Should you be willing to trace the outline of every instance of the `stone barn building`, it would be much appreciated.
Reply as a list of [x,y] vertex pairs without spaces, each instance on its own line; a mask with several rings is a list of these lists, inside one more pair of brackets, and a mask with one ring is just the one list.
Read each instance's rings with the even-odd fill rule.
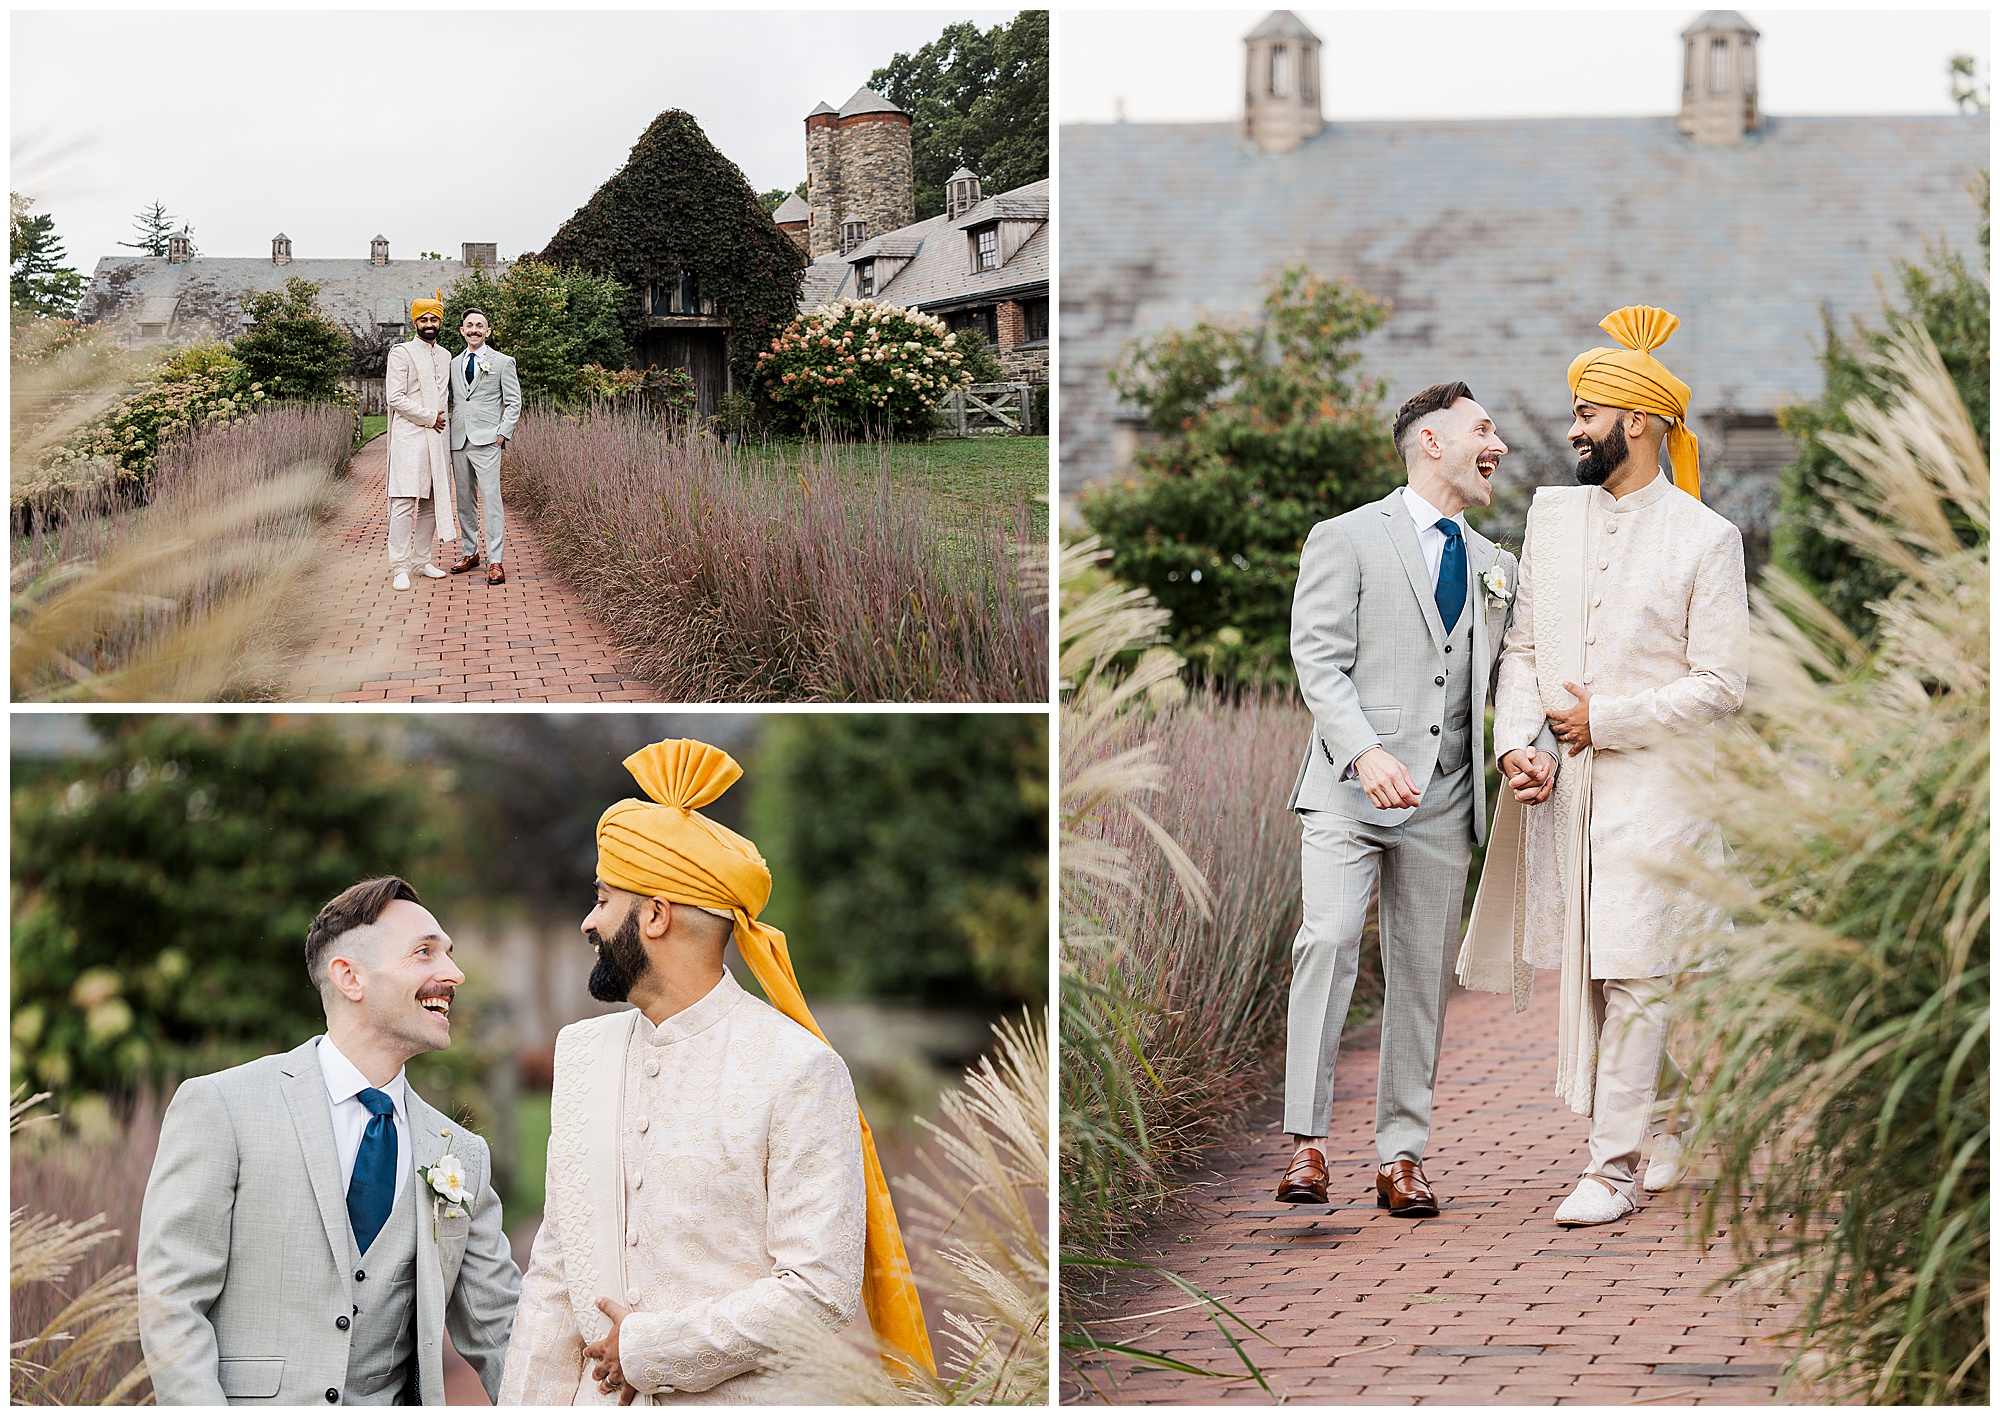
[[940,317],[954,330],[977,329],[997,355],[1008,380],[1038,384],[1050,381],[1050,187],[1046,179],[988,197],[975,173],[962,167],[947,180],[945,213],[916,222],[909,116],[881,95],[863,87],[838,110],[823,102],[806,117],[808,196],[788,198],[773,217],[812,259],[804,277],[799,308],[808,310],[837,299],[877,299]]
[[1511,444],[1496,529],[1516,536],[1529,485],[1570,480],[1566,367],[1577,352],[1610,342],[1596,322],[1623,304],[1662,305],[1684,320],[1661,358],[1694,389],[1693,424],[1702,441],[1704,499],[1737,522],[1760,560],[1792,442],[1776,425],[1775,410],[1819,395],[1823,320],[1878,319],[1898,261],[1918,261],[1935,241],[1977,258],[1982,214],[1970,189],[1989,162],[1987,115],[1784,117],[1761,109],[1756,77],[1758,31],[1734,11],[1706,11],[1683,32],[1681,111],[1656,117],[1330,122],[1322,119],[1318,37],[1290,12],[1278,11],[1246,36],[1244,110],[1238,123],[1065,125],[1059,134],[1064,193],[1062,488],[1072,514],[1074,493],[1123,469],[1143,432],[1105,378],[1132,339],[1254,310],[1274,272],[1299,261],[1394,302],[1391,318],[1361,346],[1365,371],[1386,381],[1385,410],[1432,381],[1466,379]]

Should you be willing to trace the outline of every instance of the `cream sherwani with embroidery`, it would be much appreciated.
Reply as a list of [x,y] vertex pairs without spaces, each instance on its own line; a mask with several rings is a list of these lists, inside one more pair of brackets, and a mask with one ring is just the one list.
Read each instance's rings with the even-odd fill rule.
[[858,1112],[851,1082],[841,1058],[817,1038],[741,988],[728,971],[707,997],[655,1027],[634,1009],[565,1027],[557,1042],[545,1213],[517,1310],[500,1404],[616,1404],[590,1379],[582,1348],[609,1332],[596,1298],[621,1298],[635,1309],[621,1326],[620,1364],[640,1403],[773,1404],[812,1402],[815,1396],[765,1367],[778,1342],[803,1317],[837,1329],[851,1321],[860,1303],[865,1237],[865,1196]]

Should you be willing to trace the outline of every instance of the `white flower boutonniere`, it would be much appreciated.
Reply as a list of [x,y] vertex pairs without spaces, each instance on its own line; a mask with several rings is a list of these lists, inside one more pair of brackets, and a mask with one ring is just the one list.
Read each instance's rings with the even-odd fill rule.
[[450,1153],[451,1132],[442,1130],[441,1135],[446,1141],[445,1154],[435,1163],[426,1167],[419,1167],[418,1174],[432,1193],[435,1242],[441,1217],[462,1218],[469,1213],[464,1207],[467,1197],[466,1176],[462,1160]]
[[1490,598],[1497,605],[1508,605],[1513,597],[1513,588],[1507,584],[1504,567],[1497,564],[1483,573],[1481,579]]

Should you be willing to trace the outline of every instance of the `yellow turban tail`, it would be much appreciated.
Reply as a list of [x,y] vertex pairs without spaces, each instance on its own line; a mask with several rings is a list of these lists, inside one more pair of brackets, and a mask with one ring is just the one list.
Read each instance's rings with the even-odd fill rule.
[[1664,344],[1681,323],[1675,315],[1655,307],[1633,306],[1616,310],[1599,323],[1623,348],[1596,348],[1579,355],[1569,367],[1568,380],[1572,395],[1607,407],[1636,410],[1673,420],[1665,442],[1676,487],[1700,499],[1699,441],[1686,422],[1691,393],[1689,386],[1670,373],[1650,352]]
[[[741,776],[741,767],[721,749],[689,739],[653,743],[623,762],[653,801],[623,800],[605,810],[597,826],[598,876],[604,883],[645,896],[731,912],[738,948],[769,1001],[779,1012],[826,1041],[807,1007],[790,961],[784,933],[754,918],[768,900],[772,879],[753,843],[694,810],[714,800]],[[874,1333],[894,1354],[914,1359],[935,1375],[935,1363],[913,1275],[866,1116],[861,1117],[867,1216],[863,1301]]]

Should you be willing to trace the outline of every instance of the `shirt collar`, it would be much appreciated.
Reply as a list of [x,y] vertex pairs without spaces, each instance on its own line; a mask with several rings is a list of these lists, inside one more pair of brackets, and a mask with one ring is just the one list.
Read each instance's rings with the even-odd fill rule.
[[642,1030],[651,1046],[666,1046],[690,1038],[718,1022],[748,996],[725,965],[721,979],[703,998],[654,1027],[642,1019]]
[[1405,505],[1420,530],[1434,529],[1439,520],[1450,519],[1463,527],[1462,517],[1445,518],[1444,514],[1406,484],[1402,489]]
[[[330,1036],[320,1036],[317,1053],[319,1063],[330,1100],[336,1105],[354,1098],[362,1090],[372,1085],[359,1070],[331,1041]],[[379,1089],[390,1097],[399,1115],[407,1115],[405,1091],[406,1085],[406,1071],[400,1068],[395,1077]]]
[[469,349],[462,352],[472,354],[483,362],[488,346],[483,345],[477,350]]

